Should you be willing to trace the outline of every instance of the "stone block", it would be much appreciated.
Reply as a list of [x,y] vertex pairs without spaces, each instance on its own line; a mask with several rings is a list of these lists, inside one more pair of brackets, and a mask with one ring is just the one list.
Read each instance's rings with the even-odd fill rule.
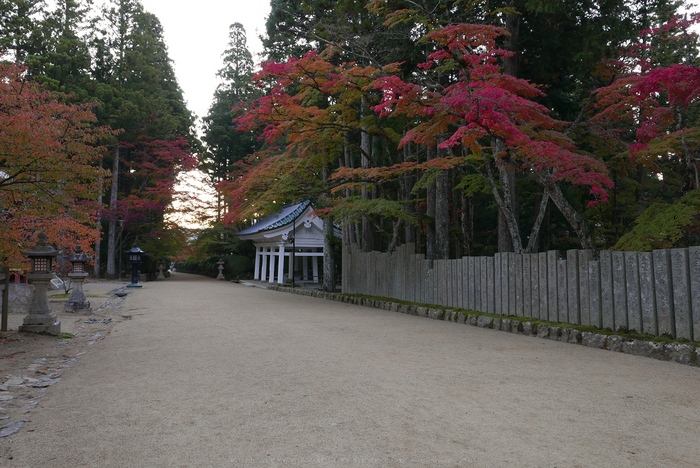
[[661,343],[650,342],[638,340],[624,341],[622,347],[622,352],[626,354],[654,358],[665,358],[664,345]]
[[671,268],[671,258],[669,250],[655,250],[652,252],[654,272],[656,301],[656,312],[659,335],[667,334],[673,337],[676,337]]
[[614,251],[612,255],[613,298],[614,322],[614,330],[618,330],[622,328],[629,329],[627,313],[627,296],[625,272],[625,257],[624,252]]
[[501,253],[496,253],[493,258],[494,270],[494,276],[493,280],[494,286],[494,313],[501,315],[505,315],[502,310],[500,291],[501,289]]
[[500,289],[502,315],[514,315],[514,311],[513,311],[509,302],[509,257],[508,253],[502,253],[501,256],[501,291]]
[[638,252],[624,252],[625,275],[627,298],[627,313],[628,329],[642,333],[643,331],[641,304],[639,266]]
[[469,278],[468,257],[462,257],[460,260],[461,265],[460,282],[460,287],[462,291],[462,299],[461,303],[460,308],[465,309],[469,309]]
[[651,252],[638,252],[639,281],[640,305],[642,320],[642,333],[648,333],[654,335],[658,335],[658,329],[656,313],[656,300],[653,261]]
[[667,343],[665,346],[665,350],[666,358],[675,362],[682,364],[690,364],[695,358],[696,348],[693,346],[681,343]]
[[589,332],[582,332],[582,345],[584,346],[596,348],[601,348],[601,349],[605,348],[606,340],[606,336],[597,333]]
[[558,321],[564,323],[569,323],[568,316],[568,290],[567,275],[568,269],[566,260],[560,259],[557,262],[557,299]]
[[691,293],[690,270],[688,249],[682,248],[671,250],[671,262],[673,293],[673,298],[676,334],[677,338],[685,338],[693,341],[693,322],[691,304]]
[[700,341],[700,246],[695,246],[688,249],[691,290],[691,303],[693,322],[693,335],[695,341]]
[[474,314],[469,314],[465,322],[472,326],[477,326],[479,316]]
[[[32,303],[34,294],[35,286],[31,284],[15,284],[11,283],[9,286],[9,300],[8,313],[13,314],[21,314],[25,315],[29,313],[29,309]],[[0,294],[0,307],[2,304],[2,294]]]
[[513,320],[512,323],[511,329],[511,333],[518,334],[522,334],[524,333],[524,329],[523,322],[518,320]]
[[487,312],[490,313],[495,313],[495,297],[494,274],[494,257],[486,257],[486,273],[487,301],[488,305]]
[[579,302],[581,325],[591,325],[590,312],[590,300],[589,277],[589,262],[593,260],[593,252],[590,250],[580,250],[578,253],[579,283],[580,287],[579,292]]
[[531,254],[522,254],[522,298],[523,316],[526,317],[532,318],[532,284],[531,277],[532,273],[531,264]]
[[567,278],[567,289],[568,319],[568,323],[579,324],[581,323],[580,311],[580,292],[579,267],[578,263],[579,259],[579,251],[575,250],[569,250],[566,252]]
[[549,318],[548,279],[547,252],[542,252],[538,254],[539,264],[539,318],[542,320],[549,320]]
[[570,329],[568,340],[569,345],[570,344],[581,344],[582,342],[582,332],[578,330],[572,329]]
[[513,254],[513,258],[515,274],[515,314],[518,316],[524,316],[524,305],[523,276],[524,278],[523,269],[523,260],[524,254]]
[[606,349],[616,352],[622,352],[622,348],[625,341],[623,337],[615,335],[612,335],[607,337],[606,345]]
[[537,337],[545,339],[550,337],[550,333],[551,327],[547,325],[540,324],[537,328]]
[[479,316],[477,320],[477,327],[482,328],[492,328],[493,322],[493,318],[488,316]]
[[475,287],[475,257],[468,257],[468,266],[469,288],[469,310],[475,310],[476,305],[475,294],[476,294]]
[[532,322],[527,321],[529,322],[522,322],[522,334],[529,336],[536,335],[536,331],[537,325]]
[[499,317],[494,317],[492,321],[492,328],[496,330],[500,330],[501,324],[501,318]]
[[571,335],[571,330],[570,328],[562,327],[561,329],[560,327],[559,337],[558,341],[567,342],[569,341],[570,333]]
[[614,298],[613,280],[612,259],[612,251],[600,251],[600,293],[601,301],[600,305],[602,325],[605,328],[609,328],[615,331]]
[[601,296],[600,271],[600,261],[588,261],[588,268],[589,308],[589,315],[590,325],[600,328],[602,327]]
[[485,313],[488,312],[489,307],[488,302],[488,289],[487,266],[487,257],[482,256],[480,259],[480,275],[481,307],[480,311]]
[[453,290],[452,285],[452,275],[451,260],[442,260],[441,271],[443,286],[443,300],[442,305],[453,307],[452,294]]
[[512,328],[512,320],[507,318],[502,318],[501,321],[500,326],[500,330],[502,331],[511,332]]
[[555,322],[559,321],[558,308],[558,278],[557,271],[559,256],[558,251],[553,250],[547,252],[547,268],[548,290],[548,320]]
[[549,335],[549,339],[553,341],[559,341],[561,340],[562,328],[560,327],[553,326],[549,326],[550,330]]
[[508,261],[508,294],[509,312],[511,315],[522,316],[517,313],[516,290],[516,261],[517,255],[512,252],[507,253]]
[[454,260],[455,268],[455,275],[454,282],[456,290],[456,307],[460,308],[464,308],[463,302],[464,300],[463,277],[462,267],[463,263],[461,258]]
[[539,272],[539,259],[538,254],[529,254],[530,260],[530,278],[531,286],[530,290],[531,294],[531,317],[538,319],[540,318],[540,300],[539,293],[540,295]]

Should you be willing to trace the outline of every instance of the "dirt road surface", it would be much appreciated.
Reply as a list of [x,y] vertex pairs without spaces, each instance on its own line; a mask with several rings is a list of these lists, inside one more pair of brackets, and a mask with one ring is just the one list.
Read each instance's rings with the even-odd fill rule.
[[0,465],[11,467],[647,467],[700,467],[700,369],[683,365],[307,297],[182,274],[149,284],[127,297],[106,339],[97,340],[23,418],[28,421],[21,431],[2,443],[9,444],[8,455]]

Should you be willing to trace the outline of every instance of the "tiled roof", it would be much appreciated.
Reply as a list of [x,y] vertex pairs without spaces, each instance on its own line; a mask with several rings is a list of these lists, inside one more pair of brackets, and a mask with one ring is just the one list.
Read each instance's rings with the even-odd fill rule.
[[298,204],[283,206],[281,211],[268,216],[262,219],[252,226],[237,233],[237,235],[249,235],[264,231],[272,230],[290,223],[300,215],[310,204],[310,200],[306,200]]

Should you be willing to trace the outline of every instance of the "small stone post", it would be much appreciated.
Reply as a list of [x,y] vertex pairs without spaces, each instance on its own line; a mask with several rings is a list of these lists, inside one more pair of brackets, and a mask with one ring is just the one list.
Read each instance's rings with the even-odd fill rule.
[[20,252],[31,260],[31,269],[27,277],[35,286],[34,298],[29,310],[29,314],[24,319],[23,323],[19,328],[19,332],[44,333],[56,335],[60,332],[60,322],[56,321],[56,316],[51,310],[47,295],[48,285],[54,276],[52,272],[52,259],[60,253],[46,242],[47,236],[43,233],[39,233],[37,245],[30,251]]
[[72,269],[67,275],[72,281],[74,286],[70,297],[65,305],[65,311],[77,313],[83,315],[92,315],[92,310],[90,304],[83,291],[83,283],[89,275],[84,266],[89,258],[82,250],[81,246],[77,245],[73,253],[65,258],[72,263]]
[[220,259],[217,263],[219,272],[217,277],[215,278],[218,280],[225,280],[224,274],[223,276],[224,263],[223,259]]
[[165,277],[163,273],[164,263],[165,262],[161,259],[158,265],[159,273],[157,277],[157,279],[165,279]]

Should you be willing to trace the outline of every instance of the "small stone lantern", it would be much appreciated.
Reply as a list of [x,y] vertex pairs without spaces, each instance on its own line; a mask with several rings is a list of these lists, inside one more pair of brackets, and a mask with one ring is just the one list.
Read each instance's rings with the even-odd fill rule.
[[165,260],[161,259],[158,264],[159,273],[157,277],[157,279],[165,279],[165,277],[163,273],[164,265],[164,261]]
[[139,240],[137,239],[134,246],[129,250],[124,252],[129,253],[129,258],[128,263],[132,264],[132,282],[126,287],[133,288],[140,288],[143,286],[139,283],[138,272],[138,265],[140,264],[142,255],[147,254],[147,252],[140,249],[136,244]]
[[87,299],[83,291],[83,283],[89,274],[85,270],[85,263],[91,258],[83,252],[81,246],[77,245],[73,253],[65,258],[72,263],[72,269],[67,275],[72,281],[74,285],[73,290],[69,299],[66,303],[65,308],[66,312],[73,312],[85,315],[92,315],[90,303]]
[[31,260],[31,269],[27,276],[35,287],[33,302],[29,309],[29,314],[24,319],[23,323],[19,328],[19,332],[45,333],[55,335],[60,333],[60,322],[56,321],[56,316],[52,311],[48,299],[47,293],[48,285],[54,277],[52,270],[52,260],[60,253],[46,242],[47,236],[43,233],[39,233],[37,244],[29,251],[20,252]]
[[225,278],[223,274],[224,264],[225,263],[222,258],[217,262],[219,272],[217,277],[215,278],[218,280],[225,280]]

